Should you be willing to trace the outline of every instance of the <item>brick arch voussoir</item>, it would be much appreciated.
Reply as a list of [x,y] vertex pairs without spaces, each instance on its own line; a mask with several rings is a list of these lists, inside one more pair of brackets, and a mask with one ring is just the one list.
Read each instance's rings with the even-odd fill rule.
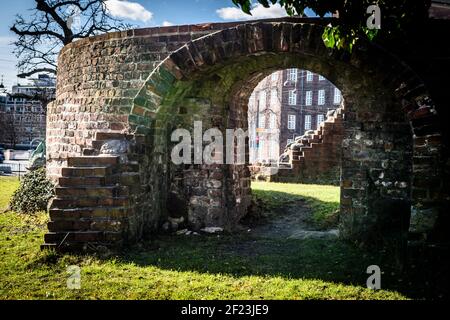
[[177,81],[184,78],[184,77],[179,68],[170,57],[169,57],[164,60],[155,68],[146,81],[144,85],[140,90],[134,99],[129,118],[129,123],[132,130],[136,132],[144,133],[148,132],[153,122],[156,115],[160,109],[162,101],[167,94]]
[[281,22],[277,23],[255,22],[257,23],[245,23],[198,38],[187,43],[172,53],[155,68],[134,100],[130,116],[130,125],[149,127],[152,120],[159,109],[162,100],[173,85],[180,80],[190,80],[201,75],[212,68],[217,68],[224,64],[228,61],[242,57],[267,53],[298,53],[307,54],[323,59],[338,60],[356,68],[380,75],[381,85],[393,89],[392,93],[401,103],[407,118],[410,122],[414,137],[420,137],[424,135],[440,135],[440,129],[437,123],[437,112],[423,82],[408,66],[380,48],[369,43],[363,44],[362,49],[357,47],[353,54],[332,50],[325,47],[322,40],[323,26],[318,24]]

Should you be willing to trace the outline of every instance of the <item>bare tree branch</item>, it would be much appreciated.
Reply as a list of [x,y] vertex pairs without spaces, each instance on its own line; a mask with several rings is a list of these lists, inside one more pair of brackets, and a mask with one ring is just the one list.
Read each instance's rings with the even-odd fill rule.
[[42,72],[56,74],[56,70],[55,69],[45,68],[41,68],[39,69],[34,69],[28,72],[18,74],[17,76],[20,78],[26,78],[37,73],[44,73]]
[[[18,40],[14,42],[15,48],[14,52],[19,59],[18,66],[20,72],[19,77],[27,77],[40,72],[55,74],[56,70],[58,53],[63,46],[76,40],[106,32],[123,30],[132,26],[124,24],[119,20],[113,17],[108,10],[106,4],[106,0],[35,0],[36,6],[29,20],[25,20],[22,16],[18,15],[10,30],[18,36]],[[77,29],[73,28],[72,23],[75,16],[79,19],[80,23]]]

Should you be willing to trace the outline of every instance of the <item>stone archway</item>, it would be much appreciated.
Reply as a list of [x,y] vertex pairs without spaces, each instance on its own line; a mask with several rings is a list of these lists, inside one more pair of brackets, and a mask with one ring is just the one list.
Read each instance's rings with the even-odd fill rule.
[[[251,91],[260,80],[274,70],[292,67],[307,69],[324,76],[341,89],[346,105],[342,168],[341,217],[345,237],[362,241],[376,238],[392,221],[401,220],[400,216],[412,214],[411,231],[426,232],[427,219],[429,228],[437,214],[435,204],[422,196],[416,187],[426,183],[426,176],[439,174],[439,167],[435,165],[439,156],[439,148],[424,148],[424,135],[439,139],[438,127],[430,126],[423,132],[424,123],[433,124],[437,114],[422,82],[406,65],[376,46],[365,44],[351,54],[334,52],[324,47],[321,39],[322,27],[314,24],[290,23],[254,23],[223,30],[188,43],[167,57],[152,73],[135,99],[129,120],[133,132],[149,135],[153,138],[148,150],[152,156],[148,164],[148,180],[159,183],[157,189],[163,194],[175,193],[175,200],[186,206],[192,226],[218,226],[230,228],[245,214],[248,203],[249,185],[245,166],[195,165],[182,169],[170,168],[168,137],[172,129],[180,126],[192,130],[193,120],[202,120],[205,127],[216,127],[222,130],[236,127],[247,128],[243,117]],[[165,172],[167,181],[151,178],[157,172]],[[161,198],[163,208],[165,199]]]
[[321,39],[324,21],[288,18],[270,22],[183,26],[143,29],[108,34],[71,43],[62,50],[59,60],[57,99],[47,109],[47,173],[57,182],[56,197],[50,205],[50,221],[44,247],[77,249],[91,244],[116,245],[135,241],[158,228],[170,209],[190,217],[190,223],[195,227],[205,225],[231,228],[246,212],[249,194],[248,174],[245,165],[208,165],[174,166],[170,160],[170,134],[174,128],[192,129],[193,120],[202,120],[204,128],[246,128],[245,114],[249,95],[258,82],[272,71],[290,67],[307,69],[326,77],[342,91],[346,109],[341,194],[341,217],[345,237],[365,242],[380,235],[393,216],[411,215],[410,231],[423,237],[433,229],[441,202],[446,197],[440,189],[444,179],[441,155],[441,135],[435,108],[422,81],[410,68],[386,51],[373,44],[363,43],[350,54],[326,49]]

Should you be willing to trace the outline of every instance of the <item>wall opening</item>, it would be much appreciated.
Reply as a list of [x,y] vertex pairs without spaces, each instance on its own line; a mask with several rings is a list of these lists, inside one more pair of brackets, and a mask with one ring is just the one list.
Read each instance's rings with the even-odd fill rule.
[[[221,163],[193,163],[181,168],[172,166],[165,155],[170,154],[167,143],[174,128],[183,128],[195,135],[195,120],[201,120],[204,128],[217,128],[223,132],[228,128],[238,128],[247,129],[248,102],[253,90],[260,81],[275,71],[290,68],[306,70],[322,75],[340,89],[345,105],[341,166],[340,223],[343,227],[340,234],[345,238],[370,243],[384,237],[384,232],[390,228],[389,221],[409,221],[411,204],[416,207],[418,198],[411,202],[413,150],[412,146],[411,121],[406,116],[405,110],[411,98],[405,91],[406,84],[400,85],[399,81],[411,73],[405,66],[376,48],[355,53],[350,56],[328,51],[320,46],[320,30],[290,33],[297,27],[303,31],[312,27],[304,25],[288,25],[276,26],[262,23],[240,26],[192,41],[173,53],[154,71],[137,97],[130,116],[131,127],[135,132],[148,134],[153,142],[148,146],[152,151],[148,163],[153,163],[152,172],[166,172],[163,176],[156,174],[154,188],[163,195],[180,192],[187,220],[194,229],[204,226],[221,226],[232,229],[247,212],[250,205],[250,174],[245,164],[225,165]],[[415,208],[415,212],[425,215],[425,210]],[[386,61],[392,62],[390,69],[386,70]],[[166,207],[167,203],[164,197],[160,207]],[[380,55],[384,57],[384,62],[379,59]]]
[[[247,116],[248,120],[248,148],[252,193],[253,205],[267,212],[269,208],[278,214],[270,223],[277,223],[274,227],[282,233],[288,233],[305,235],[308,231],[319,229],[309,234],[318,237],[322,236],[321,230],[330,230],[333,235],[338,235],[341,165],[341,151],[344,132],[343,119],[343,103],[341,91],[323,76],[307,70],[290,68],[273,72],[258,83],[251,94],[249,99]],[[280,197],[284,201],[277,201]]]

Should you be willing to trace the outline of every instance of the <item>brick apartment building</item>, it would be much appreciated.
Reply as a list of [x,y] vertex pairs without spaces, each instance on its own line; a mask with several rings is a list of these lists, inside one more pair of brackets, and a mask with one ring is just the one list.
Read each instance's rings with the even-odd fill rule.
[[323,77],[312,72],[293,68],[275,72],[264,79],[258,84],[251,96],[249,102],[249,139],[250,163],[259,162],[277,161],[279,156],[283,151],[286,145],[294,141],[295,137],[302,136],[306,131],[317,129],[320,123],[326,119],[327,112],[338,108],[341,102],[341,92],[333,84]]
[[29,144],[35,139],[45,139],[46,117],[46,100],[49,101],[53,99],[55,92],[55,79],[46,75],[39,75],[37,79],[32,80],[32,83],[28,85],[13,85],[11,92],[0,95],[0,144],[13,149],[17,144]]

